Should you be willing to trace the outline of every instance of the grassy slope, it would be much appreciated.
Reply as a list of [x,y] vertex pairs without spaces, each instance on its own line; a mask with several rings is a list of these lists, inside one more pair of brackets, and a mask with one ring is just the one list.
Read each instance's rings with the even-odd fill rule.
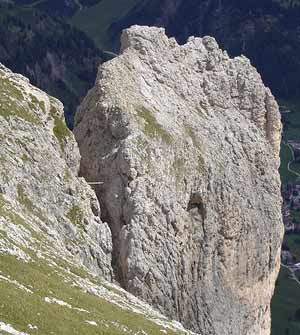
[[[280,272],[276,287],[275,294],[272,301],[272,335],[300,335],[300,322],[294,320],[296,310],[300,307],[300,286],[293,280],[291,280],[288,269],[282,268]],[[300,106],[298,102],[280,101],[280,104],[285,106],[293,112],[284,115],[287,125],[284,132],[284,137],[285,141],[289,140],[298,139],[300,140]],[[293,158],[287,146],[282,143],[281,150],[281,161],[280,174],[283,183],[292,182],[296,181],[296,177],[288,171],[287,166],[288,162]],[[300,256],[300,252],[299,235],[292,234],[286,236],[286,241],[292,254],[299,260]],[[296,171],[300,171],[300,168],[298,164],[291,164],[291,168]]]
[[284,114],[285,122],[288,128],[284,129],[284,138],[288,140],[300,140],[300,101],[288,101],[282,100],[281,99],[280,104],[285,106],[292,112],[290,113]]
[[280,171],[281,179],[283,183],[292,182],[296,180],[297,179],[296,176],[289,171],[287,166],[288,164],[292,159],[292,155],[287,145],[286,145],[282,143],[281,148],[280,156],[281,158],[281,162]]
[[79,29],[85,32],[95,43],[99,48],[106,50],[110,50],[110,43],[106,37],[106,32],[111,24],[127,14],[140,0],[103,0],[98,4],[89,8],[79,12],[72,18],[71,22]]
[[293,321],[294,316],[297,309],[300,308],[300,285],[296,283],[296,281],[289,279],[289,270],[282,268],[277,283],[274,297],[272,303],[272,335],[300,335],[300,322]]
[[[281,105],[285,106],[292,112],[284,114],[284,120],[285,125],[283,137],[284,141],[293,140],[300,140],[300,101],[279,101]],[[292,182],[296,181],[296,176],[288,171],[287,167],[288,163],[292,160],[292,156],[289,149],[286,145],[282,144],[281,149],[280,158],[281,156],[281,163],[280,172],[281,178],[283,183]],[[299,173],[300,173],[300,168],[299,164],[295,163],[289,167]]]
[[[85,291],[75,283],[83,278],[88,281],[93,282],[93,287],[103,290],[103,283],[90,275],[83,269],[70,268],[68,263],[61,261],[59,265],[54,262],[51,263],[32,254],[32,261],[26,263],[12,256],[0,254],[1,275],[24,286],[34,293],[30,293],[10,282],[0,279],[0,321],[10,324],[19,331],[29,332],[29,324],[39,327],[35,334],[62,334],[66,335],[97,334],[112,334],[117,335],[125,333],[123,329],[128,329],[135,333],[143,330],[150,334],[159,334],[162,328],[144,317],[133,312],[124,310],[102,298]],[[50,303],[45,300],[46,297],[54,298],[69,304],[69,306],[62,306],[56,303]],[[85,321],[95,321],[98,326],[91,325]],[[173,332],[168,330],[168,334],[176,334]]]

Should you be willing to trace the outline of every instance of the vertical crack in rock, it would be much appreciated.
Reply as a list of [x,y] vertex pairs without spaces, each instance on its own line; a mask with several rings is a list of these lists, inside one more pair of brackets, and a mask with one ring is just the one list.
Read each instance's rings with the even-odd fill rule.
[[81,172],[88,180],[105,182],[96,190],[102,206],[102,219],[110,224],[114,242],[114,268],[118,279],[127,290],[149,302],[171,317],[180,320],[189,328],[206,335],[230,334],[235,335],[270,335],[270,302],[279,268],[280,248],[283,231],[281,212],[280,179],[278,174],[281,125],[278,107],[269,89],[265,88],[259,75],[244,56],[230,59],[211,37],[197,38],[191,37],[185,45],[179,46],[174,39],[168,39],[163,29],[135,26],[123,32],[121,54],[101,67],[94,87],[88,94],[77,112],[75,133],[82,155]]
[[[93,120],[90,128],[89,123],[86,130],[85,137],[89,146],[96,145],[99,149],[96,160],[82,161],[80,174],[90,181],[103,183],[104,184],[94,187],[100,204],[102,221],[108,223],[111,230],[113,247],[112,258],[112,265],[115,274],[115,278],[122,286],[126,288],[126,283],[123,268],[127,266],[121,263],[120,259],[125,257],[121,255],[122,235],[123,227],[127,224],[124,213],[125,209],[127,195],[126,191],[129,180],[128,171],[128,165],[122,147],[122,142],[128,135],[126,128],[126,122],[123,122],[123,118],[117,116],[122,112],[118,108],[108,107],[104,105],[100,106],[102,112],[97,120]],[[92,128],[96,123],[99,133],[99,137],[94,139]],[[90,105],[97,104],[91,95]]]

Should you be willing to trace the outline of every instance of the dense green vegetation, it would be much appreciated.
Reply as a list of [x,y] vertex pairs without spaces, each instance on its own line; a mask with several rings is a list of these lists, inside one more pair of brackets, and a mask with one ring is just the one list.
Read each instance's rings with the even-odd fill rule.
[[[299,101],[293,101],[279,100],[280,104],[284,110],[288,110],[291,112],[282,114],[283,128],[283,139],[284,141],[281,145],[281,151],[280,155],[281,159],[280,173],[281,177],[283,183],[294,182],[297,178],[297,176],[288,170],[288,163],[292,161],[293,159],[290,148],[285,144],[290,140],[296,140],[300,142],[300,106]],[[290,164],[290,169],[300,174],[300,167],[299,156],[296,152],[296,162]]]
[[276,287],[275,294],[272,301],[272,335],[299,335],[300,331],[300,323],[295,316],[297,311],[300,307],[300,286],[295,280],[291,279],[290,271],[286,268],[282,268],[279,276],[276,283]]
[[[284,239],[284,242],[287,247],[292,255],[295,261],[296,262],[300,262],[300,235],[298,234],[287,234]],[[299,212],[294,212],[293,215],[298,218],[299,218],[300,214]]]
[[296,100],[289,101],[283,100],[279,100],[280,104],[290,111],[290,113],[284,113],[282,117],[283,121],[284,128],[283,131],[284,139],[287,140],[300,140],[300,101]]
[[287,145],[286,145],[282,143],[281,146],[281,150],[280,154],[281,160],[280,171],[281,179],[283,183],[286,183],[290,181],[292,182],[296,180],[298,178],[288,170],[288,164],[291,160],[292,162],[292,155],[290,150]]
[[93,85],[95,79],[97,68],[102,60],[102,53],[94,45],[92,41],[87,38],[85,34],[66,23],[64,19],[47,15],[29,6],[19,6],[21,7],[0,5],[0,61],[5,65],[15,72],[21,73],[30,79],[31,82],[52,95],[58,98],[64,103],[66,118],[68,125],[72,127],[74,114],[80,100],[86,93],[89,87]]
[[64,0],[14,0],[15,4],[29,7],[34,8],[45,11],[46,13],[51,15],[68,16],[68,17],[74,15],[77,11],[81,9],[80,6],[87,7],[94,5],[102,0],[79,0],[81,1],[71,0],[66,1]]

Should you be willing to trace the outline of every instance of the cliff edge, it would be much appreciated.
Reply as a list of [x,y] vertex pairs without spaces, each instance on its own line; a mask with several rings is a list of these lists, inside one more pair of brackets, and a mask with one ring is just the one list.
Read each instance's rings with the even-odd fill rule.
[[89,93],[78,110],[75,131],[82,155],[81,174],[90,180],[104,182],[95,188],[101,205],[102,221],[108,222],[112,233],[113,243],[112,262],[116,278],[124,288],[157,307],[169,316],[183,322],[185,326],[202,334],[265,335],[270,334],[270,303],[279,267],[281,242],[283,231],[281,212],[280,179],[278,175],[281,122],[277,104],[269,89],[264,86],[260,76],[245,57],[230,59],[211,37],[197,38],[191,37],[185,45],[179,46],[174,39],[168,39],[163,29],[134,26],[123,32],[121,55],[100,67],[95,86]]

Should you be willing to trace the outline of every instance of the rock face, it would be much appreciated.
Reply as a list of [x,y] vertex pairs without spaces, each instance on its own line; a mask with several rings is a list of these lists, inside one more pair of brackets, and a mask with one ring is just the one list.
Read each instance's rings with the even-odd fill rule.
[[113,265],[116,276],[124,288],[159,308],[168,315],[181,321],[188,327],[199,331],[203,334],[266,335],[270,333],[270,302],[279,266],[282,234],[280,184],[278,171],[281,124],[277,105],[269,89],[265,88],[259,75],[245,57],[229,58],[211,37],[197,38],[191,37],[185,45],[179,46],[174,39],[167,39],[163,29],[135,26],[123,32],[121,55],[100,68],[95,86],[88,94],[78,111],[75,132],[82,156],[81,174],[91,180],[104,182],[96,191],[101,204],[102,220],[109,223],[113,238]]
[[177,322],[172,322],[145,303],[104,279],[112,280],[111,255],[112,247],[110,230],[107,224],[101,221],[99,204],[95,194],[82,178],[78,178],[79,160],[79,151],[73,136],[66,127],[63,118],[63,108],[60,102],[31,85],[27,79],[10,71],[0,64],[0,261],[0,333],[21,334],[62,334],[66,335],[101,334],[105,335],[140,334],[156,335],[162,333],[170,335],[195,334],[186,330]]
[[[12,228],[15,223],[14,215],[21,213],[23,218],[18,221],[26,222],[32,229],[48,236],[52,243],[56,244],[63,254],[68,253],[75,255],[78,261],[109,279],[112,279],[111,262],[111,235],[108,225],[100,221],[100,208],[95,194],[83,179],[77,179],[80,157],[78,148],[73,135],[67,128],[64,122],[62,103],[29,84],[28,79],[13,73],[1,64],[0,71],[0,136],[1,142],[0,155],[1,159],[0,170],[0,193],[2,208],[1,215],[2,225],[6,226],[7,233],[22,237],[22,228]],[[1,239],[0,244],[0,249],[11,249],[9,240]],[[9,207],[10,215],[5,208],[4,204]]]

